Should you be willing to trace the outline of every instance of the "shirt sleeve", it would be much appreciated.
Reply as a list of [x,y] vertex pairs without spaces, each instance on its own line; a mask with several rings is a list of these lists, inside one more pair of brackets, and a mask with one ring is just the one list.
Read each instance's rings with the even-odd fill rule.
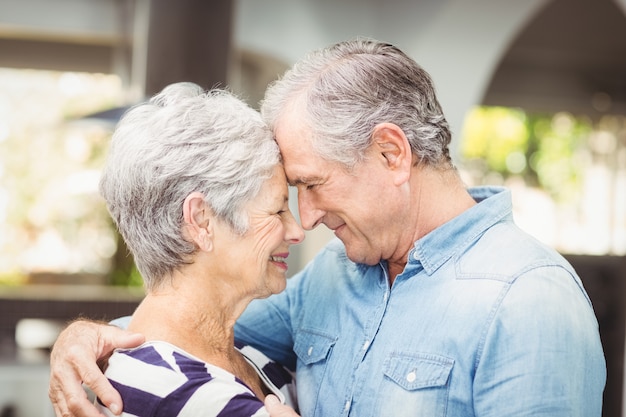
[[478,361],[474,384],[474,399],[476,416],[485,417],[525,416],[566,417],[601,416],[602,392],[606,378],[606,368],[596,318],[590,303],[578,279],[563,268],[552,266],[534,269],[517,278],[502,301],[485,334],[485,343]]

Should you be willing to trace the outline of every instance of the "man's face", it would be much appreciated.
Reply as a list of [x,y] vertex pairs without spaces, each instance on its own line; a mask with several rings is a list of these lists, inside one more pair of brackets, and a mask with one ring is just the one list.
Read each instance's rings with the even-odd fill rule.
[[327,161],[316,154],[311,143],[310,133],[300,121],[299,112],[295,109],[282,117],[275,131],[277,141],[280,148],[287,179],[290,185],[297,187],[300,218],[304,229],[311,230],[321,223],[326,224],[345,245],[348,256],[352,261],[373,265],[390,255],[395,249],[397,242],[393,235],[392,221],[394,200],[391,196],[392,189],[384,165],[375,155],[348,172],[340,164]]

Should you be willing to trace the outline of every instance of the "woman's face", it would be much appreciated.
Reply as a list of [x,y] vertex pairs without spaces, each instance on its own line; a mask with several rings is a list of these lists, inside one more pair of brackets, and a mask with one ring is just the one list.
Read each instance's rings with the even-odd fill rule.
[[218,258],[225,261],[220,263],[224,273],[232,280],[231,285],[244,295],[250,295],[254,298],[263,298],[282,291],[286,285],[287,258],[289,254],[289,246],[294,243],[300,243],[304,238],[304,232],[288,208],[288,188],[282,165],[278,165],[274,170],[273,176],[264,183],[258,195],[244,207],[249,217],[249,229],[244,235],[240,236],[222,227],[221,236],[216,236],[215,242]]

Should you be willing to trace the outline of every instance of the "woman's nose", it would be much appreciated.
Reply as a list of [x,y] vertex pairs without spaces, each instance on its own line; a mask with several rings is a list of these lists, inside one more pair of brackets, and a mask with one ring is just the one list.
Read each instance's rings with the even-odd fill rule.
[[288,241],[292,244],[297,244],[302,242],[305,237],[305,233],[302,227],[298,223],[292,214],[289,221],[287,225],[287,232],[285,237],[287,241]]

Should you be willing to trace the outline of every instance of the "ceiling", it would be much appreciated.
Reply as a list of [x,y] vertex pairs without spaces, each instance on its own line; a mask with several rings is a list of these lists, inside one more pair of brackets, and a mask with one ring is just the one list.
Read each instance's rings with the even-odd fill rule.
[[[626,114],[626,15],[616,0],[552,0],[531,19],[503,55],[493,73],[481,104],[520,107],[533,111],[552,112],[563,110],[595,116],[607,113]],[[80,2],[57,0],[54,7],[54,18],[42,16],[38,21],[39,29],[20,30],[20,16],[29,21],[35,20],[30,9],[17,0],[9,10],[0,3],[0,58],[0,67],[31,68],[84,71],[109,71],[113,68],[116,72],[130,74],[129,29],[126,23],[133,14],[126,10],[121,20],[114,1]],[[267,83],[264,69],[268,57],[251,52],[240,56],[238,71],[243,79],[235,80],[244,86]],[[29,0],[29,4],[37,4],[43,9],[51,7],[47,0]],[[60,33],[54,30],[55,20],[64,20],[56,25],[72,28]],[[158,44],[162,44],[170,35],[161,35]],[[271,74],[276,74],[275,65],[271,64]],[[86,10],[75,10],[78,4]],[[165,68],[162,64],[151,68]]]
[[594,116],[607,113],[626,114],[626,15],[613,0],[554,0],[536,15],[514,41],[497,66],[483,100],[483,104],[522,107],[530,110],[551,112],[564,110]]

